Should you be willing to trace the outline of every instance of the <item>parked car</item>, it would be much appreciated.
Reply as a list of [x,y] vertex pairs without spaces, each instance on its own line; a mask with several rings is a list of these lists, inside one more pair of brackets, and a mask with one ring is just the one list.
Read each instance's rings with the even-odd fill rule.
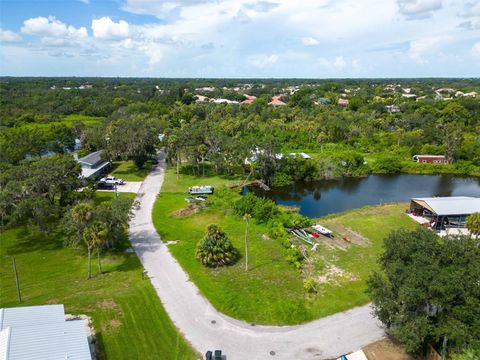
[[205,355],[205,359],[208,360],[221,360],[223,359],[222,352],[221,350],[215,350],[212,354],[212,351],[207,351]]
[[99,189],[107,189],[109,190],[114,189],[115,184],[114,183],[98,182],[97,181],[96,186]]
[[124,180],[120,179],[110,176],[102,178],[99,181],[99,183],[111,184],[115,185],[121,185],[125,184]]

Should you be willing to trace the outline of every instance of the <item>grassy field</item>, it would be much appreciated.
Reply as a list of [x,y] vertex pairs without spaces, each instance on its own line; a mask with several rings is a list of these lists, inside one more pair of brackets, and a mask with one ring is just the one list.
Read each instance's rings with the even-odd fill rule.
[[[63,247],[63,235],[54,231],[45,235],[29,233],[24,226],[6,231],[1,234],[0,259],[0,307],[9,307],[18,306],[14,277],[12,269],[12,257],[16,259],[22,295],[22,306],[45,304],[64,303],[67,313],[86,314],[92,317],[99,341],[102,359],[194,359],[198,358],[193,350],[178,332],[167,315],[150,281],[141,279],[142,266],[135,254],[121,251],[113,252],[103,256],[103,275],[96,275],[90,280],[86,280],[87,260],[85,251]],[[95,202],[109,201],[114,194],[108,193],[100,193]],[[92,273],[96,274],[96,262],[92,261]],[[133,198],[134,194],[123,193],[120,195]]]
[[360,245],[348,244],[348,250],[322,243],[318,251],[320,255],[314,265],[318,274],[325,272],[333,266],[349,275],[349,279],[336,282],[324,282],[318,288],[318,293],[310,294],[304,290],[302,273],[287,262],[284,257],[284,249],[278,242],[265,236],[268,232],[267,227],[251,221],[249,247],[249,271],[245,273],[243,256],[236,265],[225,268],[209,269],[202,266],[195,258],[195,248],[210,223],[217,223],[225,230],[240,253],[244,255],[244,222],[230,211],[219,193],[212,197],[213,205],[197,213],[183,217],[172,216],[172,212],[186,207],[185,199],[185,191],[189,186],[207,184],[220,188],[227,180],[216,177],[196,179],[190,176],[182,176],[178,182],[173,171],[168,170],[165,182],[154,208],[154,223],[163,241],[178,240],[177,244],[171,245],[170,250],[202,292],[217,309],[231,316],[251,322],[266,324],[294,324],[308,321],[367,303],[369,299],[365,293],[365,281],[372,269],[376,268],[376,259],[381,250],[382,240],[389,231],[400,228],[414,228],[416,224],[403,214],[405,204],[365,208],[329,217],[327,221],[335,221],[369,239],[369,245]]
[[153,164],[148,160],[143,169],[138,169],[132,160],[129,161],[117,161],[113,162],[112,167],[109,173],[111,175],[126,181],[143,181],[147,175]]
[[212,186],[217,189],[237,184],[241,184],[244,179],[238,176],[234,177],[212,176],[199,177],[191,175],[180,173],[178,182],[175,169],[171,168],[168,168],[164,183],[162,187],[162,192],[169,193],[186,193],[189,187],[196,186],[204,185],[208,185]]
[[97,117],[78,114],[72,114],[64,117],[61,121],[63,123],[69,126],[73,126],[76,122],[81,122],[87,126],[100,124],[105,118],[101,117]]

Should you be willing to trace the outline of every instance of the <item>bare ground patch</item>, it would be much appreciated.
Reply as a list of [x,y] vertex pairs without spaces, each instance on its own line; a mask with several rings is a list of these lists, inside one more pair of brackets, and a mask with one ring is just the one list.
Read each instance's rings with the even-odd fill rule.
[[113,329],[113,330],[118,328],[123,324],[117,319],[113,319],[109,321],[107,326],[109,329]]
[[317,283],[321,284],[340,285],[345,282],[357,280],[356,276],[332,264],[327,264],[324,272],[316,278]]
[[369,360],[415,360],[415,358],[406,353],[404,349],[398,344],[390,338],[386,338],[381,340],[380,340],[366,346],[362,349]]
[[104,300],[100,302],[97,302],[97,307],[106,310],[117,310],[119,309],[117,304],[112,300]]
[[199,203],[194,203],[190,204],[186,207],[175,211],[169,214],[172,216],[178,218],[186,217],[194,214],[197,213],[203,209],[206,205],[204,202],[197,202]]
[[334,231],[338,235],[334,236],[335,242],[338,247],[346,248],[349,244],[353,244],[362,246],[366,246],[371,243],[369,239],[349,228],[340,223],[335,219],[331,219],[333,220],[328,220],[324,221],[327,227]]

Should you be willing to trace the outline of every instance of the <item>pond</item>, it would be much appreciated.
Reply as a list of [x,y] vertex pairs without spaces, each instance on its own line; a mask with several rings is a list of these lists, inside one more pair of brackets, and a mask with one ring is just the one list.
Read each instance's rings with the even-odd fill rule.
[[393,175],[373,175],[363,178],[343,178],[335,180],[326,180],[311,182],[298,182],[290,186],[274,188],[267,192],[256,187],[244,190],[251,191],[260,196],[265,196],[272,199],[278,204],[282,205],[299,207],[301,214],[313,218],[364,206],[393,202],[407,202],[413,197],[454,196],[469,196],[480,197],[480,178],[465,178],[449,175],[423,175],[395,174]]

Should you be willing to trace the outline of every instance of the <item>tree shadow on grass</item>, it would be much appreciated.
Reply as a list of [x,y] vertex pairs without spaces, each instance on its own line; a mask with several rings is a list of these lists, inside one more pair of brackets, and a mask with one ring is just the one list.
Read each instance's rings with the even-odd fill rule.
[[40,251],[38,250],[49,251],[53,251],[63,247],[64,243],[64,236],[56,231],[54,230],[43,233],[30,230],[25,226],[23,226],[16,231],[16,239],[12,242],[9,245],[6,252],[8,255],[12,255],[29,252]]
[[138,271],[140,277],[142,270],[143,272],[143,267],[140,261],[136,255],[135,253],[119,253],[118,252],[117,257],[121,259],[119,264],[115,267],[108,271],[109,272],[115,272],[119,271],[121,272]]

